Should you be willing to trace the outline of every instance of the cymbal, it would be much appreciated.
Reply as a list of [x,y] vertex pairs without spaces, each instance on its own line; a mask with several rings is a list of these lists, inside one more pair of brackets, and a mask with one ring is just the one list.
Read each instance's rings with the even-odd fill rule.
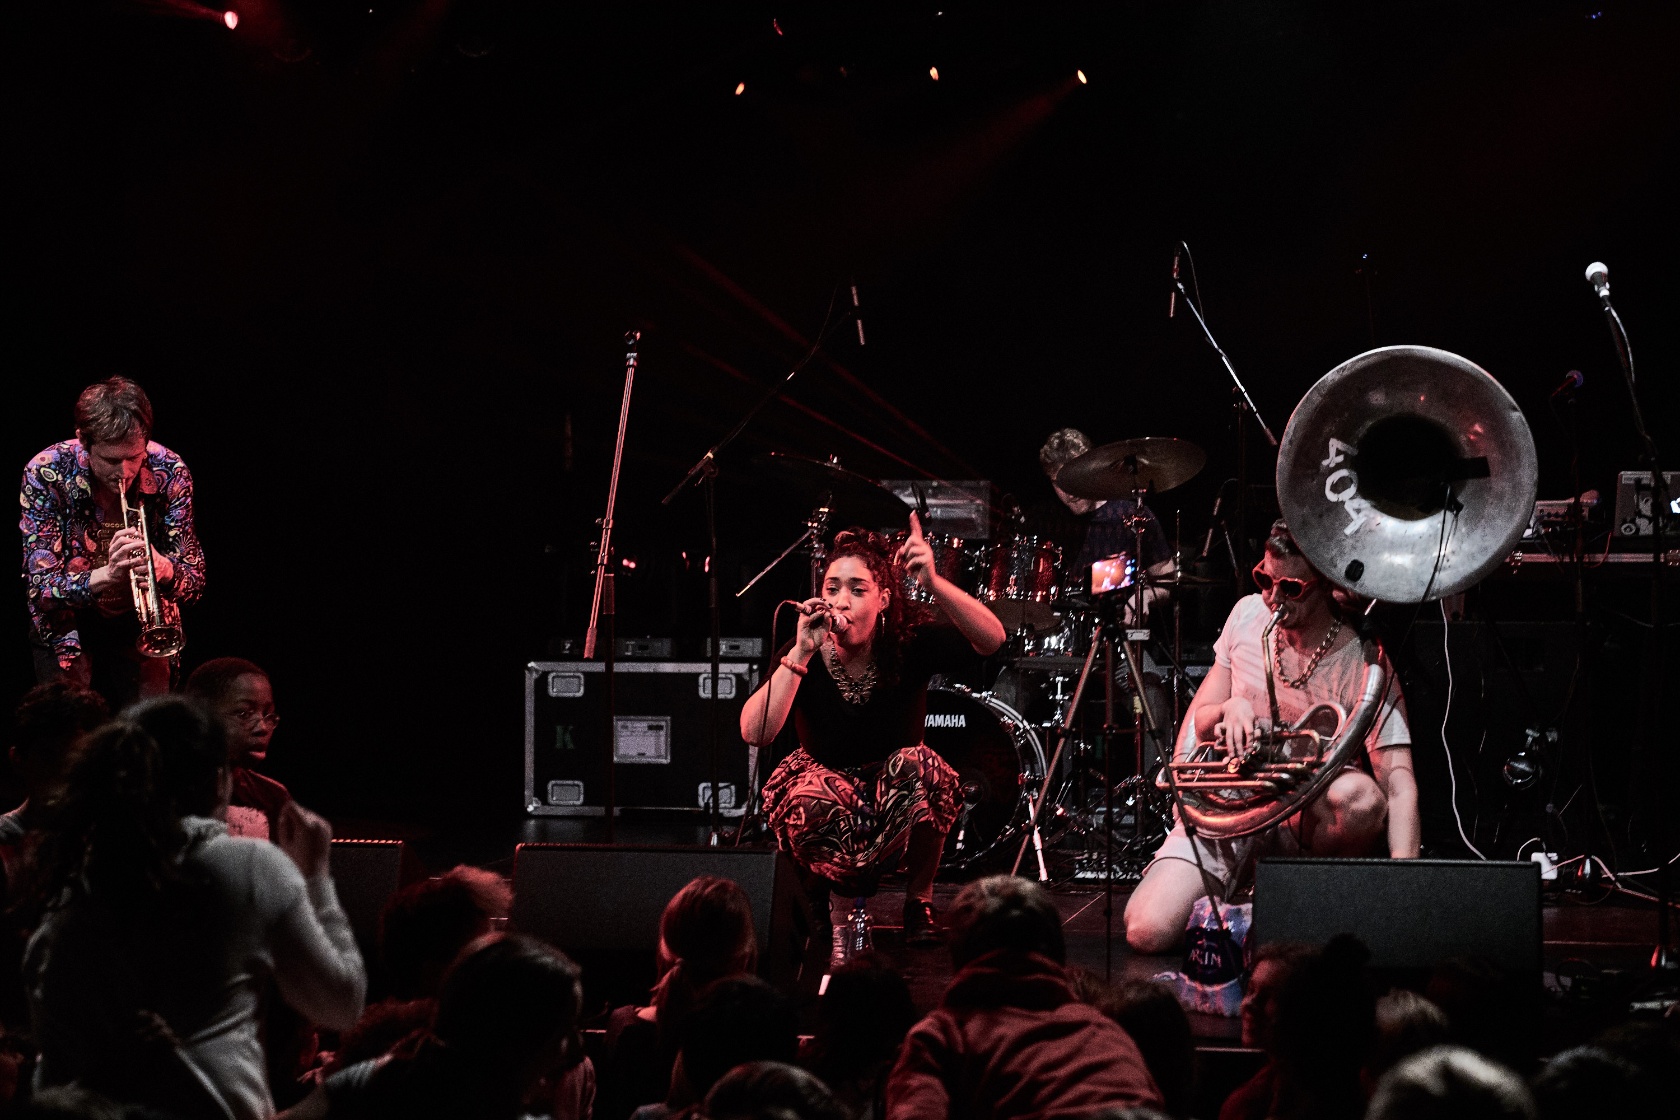
[[1090,499],[1114,499],[1130,497],[1134,490],[1160,492],[1175,488],[1193,479],[1205,465],[1206,455],[1198,446],[1186,440],[1169,437],[1145,437],[1112,443],[1095,448],[1062,466],[1054,483],[1069,494]]
[[804,507],[811,509],[823,504],[831,510],[830,525],[836,529],[855,524],[876,528],[904,523],[911,508],[894,494],[871,479],[846,469],[834,462],[827,462],[779,452],[771,452],[753,457],[755,473],[779,489],[793,496]]

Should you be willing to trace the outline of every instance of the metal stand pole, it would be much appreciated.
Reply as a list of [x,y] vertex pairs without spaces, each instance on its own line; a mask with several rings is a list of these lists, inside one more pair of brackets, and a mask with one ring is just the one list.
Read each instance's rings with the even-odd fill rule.
[[612,540],[617,494],[635,373],[637,368],[640,331],[626,332],[626,371],[605,514],[599,522],[601,537],[598,547],[595,588],[583,656],[589,660],[596,655],[600,619],[605,618],[607,638],[603,662],[606,706],[605,723],[605,799],[606,843],[614,843],[616,804],[615,772],[616,764],[616,687],[615,683],[616,625],[616,599],[615,574],[612,570]]
[[1113,948],[1114,824],[1114,790],[1112,763],[1115,734],[1118,729],[1114,720],[1114,644],[1110,633],[1105,626],[1103,637],[1104,669],[1104,724],[1103,729],[1105,805],[1105,865],[1104,888],[1105,956],[1105,980],[1112,980]]
[[[1643,458],[1651,473],[1652,533],[1652,570],[1650,594],[1652,631],[1651,652],[1647,670],[1652,685],[1646,699],[1647,716],[1654,724],[1646,730],[1654,732],[1660,691],[1667,684],[1666,669],[1667,644],[1664,611],[1665,556],[1663,546],[1665,524],[1668,519],[1670,497],[1657,446],[1647,428],[1640,403],[1629,341],[1620,318],[1611,304],[1607,275],[1602,285],[1595,283],[1627,387],[1636,432],[1641,444]],[[1650,968],[1668,982],[1680,974],[1680,957],[1671,942],[1671,928],[1668,862],[1672,855],[1674,831],[1671,812],[1656,813],[1659,852],[1657,883],[1657,937]],[[1651,783],[1654,790],[1661,783]]]

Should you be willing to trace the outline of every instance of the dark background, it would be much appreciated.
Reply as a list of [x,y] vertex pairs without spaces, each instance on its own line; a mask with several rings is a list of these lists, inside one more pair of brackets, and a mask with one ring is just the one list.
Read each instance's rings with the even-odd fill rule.
[[[466,823],[519,813],[522,663],[583,632],[623,373],[623,331],[645,331],[620,496],[621,634],[704,633],[700,499],[657,500],[818,334],[839,285],[860,285],[869,345],[844,331],[726,455],[720,497],[725,595],[798,532],[803,509],[751,486],[751,457],[769,449],[828,455],[874,477],[988,478],[1027,502],[1045,495],[1034,452],[1049,430],[1072,423],[1102,442],[1141,434],[1185,436],[1210,451],[1209,469],[1155,506],[1198,541],[1217,485],[1235,470],[1227,378],[1189,318],[1166,319],[1173,241],[1189,241],[1210,323],[1276,431],[1317,377],[1372,344],[1423,343],[1462,353],[1497,376],[1527,412],[1541,453],[1543,498],[1570,495],[1567,444],[1546,400],[1566,370],[1581,369],[1582,482],[1612,494],[1615,471],[1638,466],[1625,388],[1583,266],[1605,259],[1639,359],[1646,414],[1675,461],[1674,72],[1680,9],[1654,2],[1055,4],[964,6],[577,5],[503,0],[241,0],[234,33],[187,2],[36,4],[7,16],[8,382],[4,443],[15,465],[70,431],[79,388],[117,371],[139,379],[156,403],[156,437],[191,464],[210,584],[187,618],[187,664],[235,653],[271,668],[284,719],[271,768],[304,799],[333,813]],[[724,619],[725,633],[765,632],[773,600],[799,586],[793,570]],[[22,595],[13,595],[5,693],[14,698],[30,683]],[[1563,591],[1545,585],[1516,595],[1550,611]]]

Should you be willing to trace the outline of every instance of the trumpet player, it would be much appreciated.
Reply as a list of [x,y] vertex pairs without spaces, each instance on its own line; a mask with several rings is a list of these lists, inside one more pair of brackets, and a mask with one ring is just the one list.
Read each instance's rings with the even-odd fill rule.
[[[1417,858],[1420,844],[1419,810],[1406,713],[1396,682],[1380,708],[1365,741],[1363,756],[1336,775],[1318,798],[1274,828],[1237,840],[1191,840],[1179,822],[1157,851],[1125,910],[1126,937],[1133,950],[1146,953],[1169,953],[1182,938],[1195,901],[1210,892],[1223,897],[1262,855]],[[1274,523],[1253,576],[1259,592],[1236,603],[1215,646],[1216,662],[1194,697],[1179,736],[1178,757],[1182,759],[1197,742],[1214,741],[1227,751],[1240,752],[1249,746],[1259,716],[1269,711],[1265,669],[1271,661],[1281,719],[1290,723],[1316,704],[1330,702],[1351,713],[1360,698],[1364,663],[1354,631],[1341,614],[1329,581],[1309,564],[1283,521]],[[1278,619],[1268,638],[1268,621]]]
[[37,681],[64,680],[102,693],[115,711],[135,700],[168,692],[179,658],[149,642],[149,653],[141,650],[142,612],[153,614],[148,629],[180,628],[180,604],[196,600],[204,587],[204,557],[194,529],[192,477],[180,456],[150,439],[154,410],[142,387],[127,378],[113,377],[85,388],[75,407],[76,437],[47,447],[27,463],[22,480],[20,531]]

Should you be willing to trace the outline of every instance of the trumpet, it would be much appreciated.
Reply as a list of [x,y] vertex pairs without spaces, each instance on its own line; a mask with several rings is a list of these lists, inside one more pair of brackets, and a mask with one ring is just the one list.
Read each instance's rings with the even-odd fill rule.
[[119,491],[124,529],[138,528],[146,558],[143,576],[138,569],[129,569],[131,591],[140,626],[136,647],[145,657],[168,658],[177,654],[184,648],[184,637],[181,627],[164,622],[148,526],[143,508],[132,507],[127,500],[127,489],[124,485]]

